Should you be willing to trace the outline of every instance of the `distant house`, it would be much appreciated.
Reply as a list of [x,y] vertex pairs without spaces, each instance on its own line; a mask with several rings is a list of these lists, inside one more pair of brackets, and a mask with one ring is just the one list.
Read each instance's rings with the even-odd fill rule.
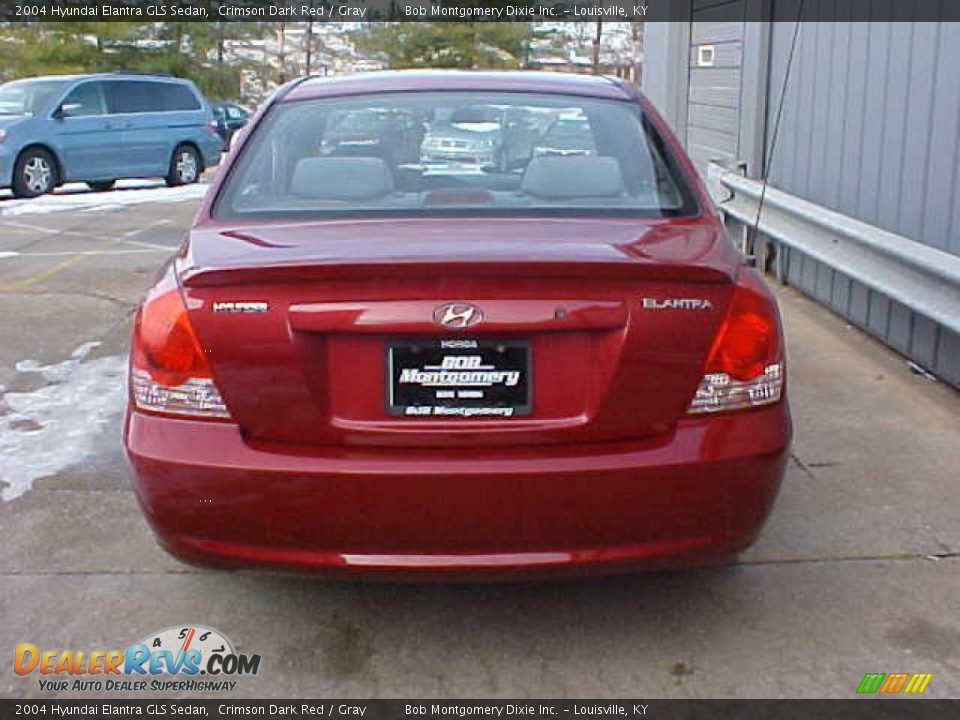
[[310,28],[306,22],[274,23],[272,32],[263,39],[230,41],[225,42],[225,57],[228,61],[241,62],[245,66],[241,73],[241,96],[248,102],[256,102],[263,99],[277,84],[306,74],[323,75],[336,75],[384,69],[384,63],[362,52],[351,39],[351,34],[357,30],[357,23],[314,23]]
[[584,22],[580,23],[543,23],[536,29],[536,36],[530,45],[526,66],[530,69],[570,73],[614,75],[640,84],[643,61],[643,23],[614,22],[604,23],[600,26],[599,58],[595,68],[594,58],[596,34],[596,24]]

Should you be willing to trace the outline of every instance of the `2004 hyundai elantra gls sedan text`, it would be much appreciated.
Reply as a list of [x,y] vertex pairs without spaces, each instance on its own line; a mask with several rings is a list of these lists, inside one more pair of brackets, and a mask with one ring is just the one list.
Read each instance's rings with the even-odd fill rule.
[[[693,168],[653,107],[630,86],[603,78],[531,73],[407,72],[297,81],[280,88],[253,119],[205,198],[183,248],[146,294],[135,320],[125,441],[141,506],[164,547],[179,558],[201,565],[310,570],[367,577],[498,578],[609,572],[715,562],[732,557],[755,540],[777,494],[791,435],[781,327],[775,300],[729,239]],[[396,138],[340,151],[323,142],[325,128],[352,114],[389,113],[406,137],[455,137],[442,129],[462,108],[495,107],[524,118],[523,129],[499,124],[497,147],[507,147],[519,131],[527,150],[510,162],[444,161],[381,152]],[[559,122],[588,129],[555,153],[550,130]],[[528,142],[532,125],[545,143]]]

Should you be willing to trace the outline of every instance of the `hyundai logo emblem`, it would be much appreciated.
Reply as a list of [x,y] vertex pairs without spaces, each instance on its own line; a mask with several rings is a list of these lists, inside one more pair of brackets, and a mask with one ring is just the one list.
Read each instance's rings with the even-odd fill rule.
[[462,329],[478,324],[483,318],[483,314],[480,308],[470,303],[455,302],[438,306],[433,313],[433,319],[435,323],[449,328]]

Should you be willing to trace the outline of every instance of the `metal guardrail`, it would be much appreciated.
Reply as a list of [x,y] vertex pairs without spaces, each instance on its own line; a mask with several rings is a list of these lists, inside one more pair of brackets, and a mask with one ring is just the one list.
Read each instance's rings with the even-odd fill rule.
[[[717,163],[711,163],[708,170],[708,183],[715,192],[721,188],[730,196],[717,203],[720,210],[751,228],[756,223],[762,191],[763,203],[757,230],[773,241],[797,250],[921,314],[956,333],[960,333],[960,257],[881,229],[769,186],[764,193],[761,183]],[[777,270],[778,279],[784,280],[785,269],[781,263]]]

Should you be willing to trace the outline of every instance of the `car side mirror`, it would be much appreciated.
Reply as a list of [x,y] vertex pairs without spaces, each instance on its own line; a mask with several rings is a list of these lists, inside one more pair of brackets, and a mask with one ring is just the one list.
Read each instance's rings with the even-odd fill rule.
[[78,103],[66,103],[61,105],[54,111],[54,117],[57,119],[61,119],[72,116],[82,109],[82,104]]

